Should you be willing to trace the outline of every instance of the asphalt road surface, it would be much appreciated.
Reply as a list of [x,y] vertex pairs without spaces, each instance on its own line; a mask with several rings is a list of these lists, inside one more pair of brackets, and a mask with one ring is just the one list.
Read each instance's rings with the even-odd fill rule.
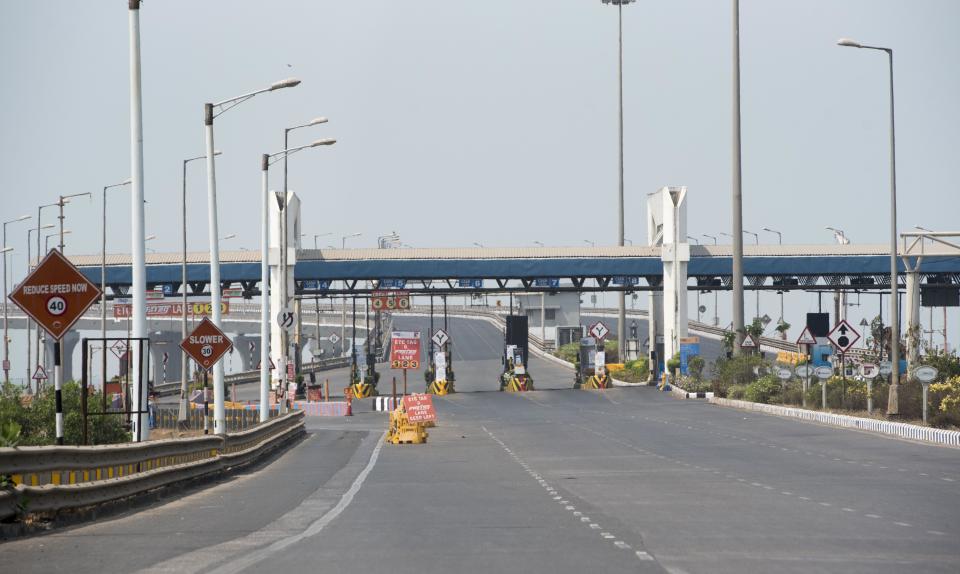
[[554,390],[515,394],[495,392],[462,393],[435,399],[440,421],[425,445],[385,445],[379,440],[387,423],[384,413],[361,413],[349,419],[308,418],[309,438],[261,468],[128,515],[0,545],[0,563],[11,572],[102,572],[106,571],[197,572],[542,572],[803,573],[814,572],[912,573],[960,571],[960,455],[958,451],[676,399],[647,387],[601,391]]

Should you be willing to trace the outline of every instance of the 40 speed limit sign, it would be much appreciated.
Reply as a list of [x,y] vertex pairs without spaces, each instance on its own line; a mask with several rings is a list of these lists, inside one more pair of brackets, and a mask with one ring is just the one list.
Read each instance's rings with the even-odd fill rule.
[[54,249],[47,254],[37,267],[17,288],[8,298],[40,325],[56,340],[60,340],[72,326],[101,295],[101,291],[58,251]]

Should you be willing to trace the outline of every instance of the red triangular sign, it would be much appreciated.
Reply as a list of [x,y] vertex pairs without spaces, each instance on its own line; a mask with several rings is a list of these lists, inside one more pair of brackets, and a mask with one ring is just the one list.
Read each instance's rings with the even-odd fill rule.
[[812,334],[809,329],[810,328],[806,326],[795,343],[799,345],[804,344],[809,345],[813,345],[817,343],[816,338]]
[[[273,370],[276,368],[274,363],[270,357],[269,362],[269,370]],[[262,365],[262,361],[258,361],[255,370],[260,370]]]
[[755,348],[758,346],[756,341],[753,336],[748,334],[744,339],[740,346],[743,348]]
[[45,370],[42,365],[38,365],[32,377],[33,380],[47,380],[48,378],[47,374]]

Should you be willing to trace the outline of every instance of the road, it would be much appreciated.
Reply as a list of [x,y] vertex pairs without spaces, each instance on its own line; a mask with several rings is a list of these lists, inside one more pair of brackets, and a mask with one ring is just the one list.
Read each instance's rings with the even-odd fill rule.
[[104,571],[213,572],[652,572],[692,573],[803,572],[957,572],[960,564],[960,468],[957,451],[676,399],[650,388],[602,391],[537,391],[522,395],[493,392],[465,393],[436,399],[440,422],[426,445],[378,446],[386,422],[384,413],[361,413],[349,419],[309,418],[309,438],[263,468],[133,514],[0,545],[0,563],[15,572],[100,572]]

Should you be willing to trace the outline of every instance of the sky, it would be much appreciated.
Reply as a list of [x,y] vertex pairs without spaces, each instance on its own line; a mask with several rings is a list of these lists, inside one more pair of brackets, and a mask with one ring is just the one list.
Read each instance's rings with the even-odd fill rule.
[[[259,239],[260,154],[282,149],[283,129],[325,115],[330,123],[291,133],[291,146],[331,136],[338,144],[303,152],[290,159],[290,186],[302,199],[308,247],[317,233],[319,245],[340,245],[340,236],[360,232],[347,246],[376,246],[376,237],[395,231],[412,246],[485,246],[613,244],[616,238],[617,180],[617,9],[598,0],[369,1],[147,1],[141,10],[146,214],[151,250],[178,251],[182,159],[203,154],[202,103],[237,96],[294,75],[302,85],[258,96],[216,119],[220,235],[236,234],[222,249],[257,248]],[[901,232],[918,225],[937,230],[957,229],[960,134],[960,3],[953,0],[741,0],[743,225],[767,244],[777,239],[761,227],[782,231],[784,243],[833,243],[826,226],[842,228],[853,243],[885,243],[889,236],[888,66],[883,53],[835,46],[841,36],[895,49],[898,211]],[[92,192],[66,208],[67,254],[100,251],[100,190],[130,175],[127,2],[121,0],[89,2],[2,0],[0,4],[0,209],[4,220],[32,213],[61,194]],[[645,196],[666,185],[687,185],[689,229],[697,237],[731,230],[731,1],[724,0],[639,1],[623,8],[626,237],[643,244]],[[204,165],[195,161],[187,177],[189,249],[208,250]],[[130,251],[129,192],[109,191],[108,252]],[[26,256],[26,225],[8,225],[14,281],[23,276]],[[791,294],[787,320],[797,324],[817,303],[813,295]],[[774,312],[775,296],[764,293],[762,301]],[[281,185],[280,169],[271,171],[273,187]],[[47,209],[43,223],[55,222]]]

